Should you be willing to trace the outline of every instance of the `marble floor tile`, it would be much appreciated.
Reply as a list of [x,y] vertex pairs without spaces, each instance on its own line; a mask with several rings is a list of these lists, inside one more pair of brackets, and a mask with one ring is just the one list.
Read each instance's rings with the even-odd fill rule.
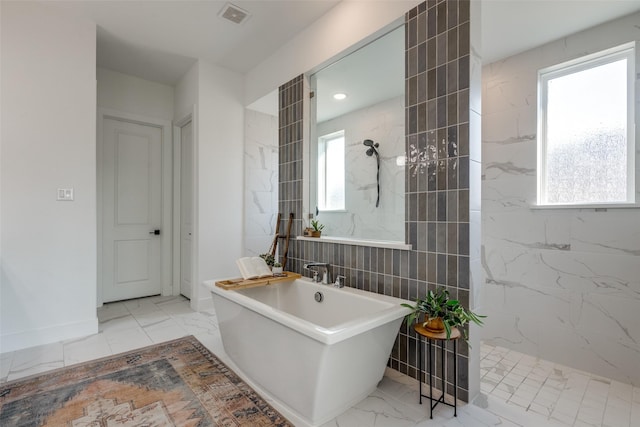
[[144,299],[150,301],[160,307],[164,304],[170,304],[178,302],[190,301],[181,295],[175,296],[163,296],[159,295],[157,296],[153,296]]
[[8,375],[10,371],[11,366],[13,359],[14,351],[10,352],[0,353],[0,382],[6,381]]
[[[434,419],[429,419],[428,404],[418,404],[418,384],[416,380],[388,368],[378,388],[369,396],[322,427],[458,427],[462,426],[541,427],[591,426],[632,427],[640,426],[640,388],[614,381],[507,349],[481,343],[481,395],[471,404],[458,403],[458,417],[453,417],[453,408],[440,405],[434,410]],[[101,333],[79,339],[0,354],[0,383],[53,369],[102,357],[189,335],[193,335],[224,362],[232,365],[224,349],[214,308],[199,313],[191,310],[189,301],[183,297],[156,297],[106,304],[98,310]]]
[[64,366],[67,366],[109,356],[112,354],[111,347],[110,347],[104,334],[100,333],[99,334],[91,335],[83,338],[65,341],[63,345],[64,359]]
[[123,303],[131,315],[136,315],[157,312],[161,311],[157,304],[147,298],[141,298],[143,299],[128,300]]
[[59,342],[20,350],[14,352],[10,370],[7,376],[7,381],[11,381],[17,379],[44,372],[53,369],[64,367],[63,347],[63,343]]
[[126,315],[117,317],[106,320],[99,323],[99,331],[102,332],[124,330],[136,328],[140,326],[136,320],[130,313]]
[[[483,344],[481,350],[481,366],[492,366],[481,378],[481,391],[498,404],[505,405],[509,411],[518,410],[523,414],[531,413],[542,417],[546,423],[568,426],[578,425],[635,427],[640,425],[640,413],[634,410],[633,400],[638,388],[569,367],[538,359],[526,355],[518,356],[516,352]],[[524,376],[520,385],[515,384]],[[518,362],[512,365],[513,360]]]
[[183,328],[172,318],[167,319],[142,328],[153,343],[158,343],[175,339],[191,334]]
[[112,303],[106,303],[101,307],[97,309],[97,316],[99,321],[102,322],[112,319],[125,316],[130,314],[130,313],[123,302],[116,302]]
[[114,330],[108,330],[104,332],[105,337],[113,354],[125,352],[153,344],[151,339],[140,326],[132,329]]
[[158,304],[158,307],[163,311],[171,316],[186,314],[190,314],[194,312],[190,307],[189,301],[185,300],[183,301],[175,301],[170,303],[166,303]]
[[212,352],[217,355],[226,355],[221,337],[219,333],[211,333],[209,334],[205,334],[203,335],[199,334],[193,335]]
[[576,418],[572,415],[563,412],[555,411],[555,409],[550,418],[551,420],[563,425],[572,426]]
[[631,425],[631,403],[625,404],[624,402],[615,400],[610,398],[607,403],[603,419],[603,426],[612,427],[620,425],[624,426]]
[[392,398],[383,392],[376,390],[369,396],[328,423],[324,424],[324,427],[342,426],[346,425],[356,427],[396,427],[415,426],[419,422],[424,419],[424,412],[418,411],[403,403]]
[[632,403],[630,419],[631,420],[631,424],[629,425],[640,425],[640,404],[638,404],[634,402],[635,403]]
[[212,322],[206,317],[199,313],[191,313],[180,315],[175,315],[171,317],[184,329],[191,334],[195,335],[198,334],[205,334],[213,330],[217,330],[218,329],[217,325]]
[[150,311],[150,312],[131,314],[141,327],[147,327],[152,325],[157,324],[170,319],[170,315],[163,311],[158,309],[157,311]]
[[560,427],[565,425],[556,422],[537,413],[530,411],[526,411],[522,408],[505,402],[495,398],[491,395],[480,396],[473,404],[478,406],[497,416],[507,425],[507,423],[524,427]]

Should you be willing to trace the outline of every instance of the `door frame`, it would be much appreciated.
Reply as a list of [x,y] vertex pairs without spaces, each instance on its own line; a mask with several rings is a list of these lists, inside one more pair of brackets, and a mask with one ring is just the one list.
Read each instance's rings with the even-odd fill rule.
[[192,157],[191,161],[192,203],[191,209],[192,219],[191,260],[190,266],[191,272],[191,308],[196,310],[198,300],[196,283],[198,283],[196,274],[197,268],[198,227],[197,214],[198,199],[197,194],[197,131],[197,122],[196,105],[192,105],[191,110],[181,115],[174,121],[173,128],[174,141],[173,148],[173,191],[174,195],[173,212],[173,238],[175,243],[173,247],[173,281],[176,288],[176,295],[180,294],[181,272],[181,238],[180,234],[181,226],[181,156],[181,128],[189,122],[192,122]]
[[103,152],[104,144],[103,138],[104,120],[109,119],[160,128],[162,137],[162,216],[161,253],[161,273],[162,295],[177,295],[176,291],[179,292],[179,282],[177,288],[172,276],[173,265],[172,260],[172,249],[174,245],[173,234],[172,208],[173,204],[173,154],[172,150],[173,144],[173,136],[171,132],[171,121],[143,115],[129,113],[113,109],[99,107],[97,121],[97,145],[96,149],[97,189],[96,197],[97,209],[97,307],[103,306],[102,260],[103,256],[102,246],[103,232],[103,218],[102,211],[104,207],[102,198],[103,174],[102,162],[104,156]]

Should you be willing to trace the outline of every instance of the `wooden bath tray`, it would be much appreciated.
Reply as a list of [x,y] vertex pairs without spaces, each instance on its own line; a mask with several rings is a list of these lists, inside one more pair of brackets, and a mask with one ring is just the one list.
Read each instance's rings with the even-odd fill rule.
[[266,277],[255,279],[248,279],[246,280],[241,278],[219,281],[215,282],[216,286],[220,287],[226,290],[231,290],[244,289],[262,286],[265,286],[281,282],[292,281],[302,277],[300,274],[292,272],[285,272],[283,273],[287,276],[277,277]]

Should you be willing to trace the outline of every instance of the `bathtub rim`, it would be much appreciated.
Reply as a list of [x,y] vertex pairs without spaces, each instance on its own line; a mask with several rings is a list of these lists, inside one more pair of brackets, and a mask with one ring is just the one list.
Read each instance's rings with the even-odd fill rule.
[[[412,303],[411,301],[363,290],[346,287],[342,288],[336,288],[330,285],[318,284],[307,278],[299,278],[292,282],[299,282],[301,286],[313,286],[315,291],[338,293],[343,292],[355,295],[360,298],[370,299],[390,305],[386,308],[378,311],[374,314],[359,316],[350,320],[328,328],[317,325],[311,322],[280,310],[233,290],[226,290],[215,286],[215,280],[205,281],[204,285],[212,292],[215,305],[215,295],[240,305],[267,318],[271,319],[326,345],[335,344],[376,327],[409,315],[410,309],[401,306],[402,303]],[[290,286],[291,282],[281,282],[268,286]]]

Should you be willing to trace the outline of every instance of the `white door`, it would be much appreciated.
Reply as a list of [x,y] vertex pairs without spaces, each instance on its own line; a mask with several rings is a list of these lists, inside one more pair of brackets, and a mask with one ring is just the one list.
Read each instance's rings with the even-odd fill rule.
[[103,204],[102,281],[103,301],[107,302],[153,295],[162,294],[161,249],[161,240],[164,236],[162,226],[162,130],[157,127],[106,118],[103,122],[102,190]]
[[192,221],[193,184],[192,173],[193,152],[192,131],[192,121],[181,127],[181,140],[180,191],[181,199],[180,204],[181,208],[180,215],[181,220],[180,231],[180,239],[181,243],[180,250],[180,293],[186,297],[191,299],[192,279],[192,234],[193,230]]

